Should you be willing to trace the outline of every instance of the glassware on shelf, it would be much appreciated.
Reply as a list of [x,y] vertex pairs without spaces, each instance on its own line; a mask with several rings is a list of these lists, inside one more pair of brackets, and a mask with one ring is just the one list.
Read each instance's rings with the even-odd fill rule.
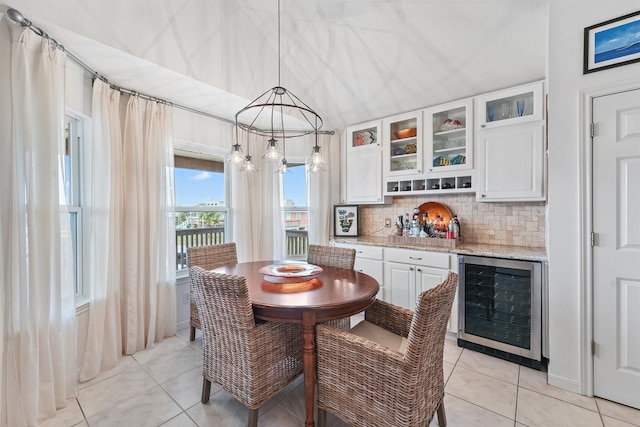
[[518,116],[522,116],[524,112],[525,103],[524,99],[521,99],[516,101],[517,110]]
[[493,121],[494,119],[494,107],[492,106],[487,106],[487,120],[489,121]]

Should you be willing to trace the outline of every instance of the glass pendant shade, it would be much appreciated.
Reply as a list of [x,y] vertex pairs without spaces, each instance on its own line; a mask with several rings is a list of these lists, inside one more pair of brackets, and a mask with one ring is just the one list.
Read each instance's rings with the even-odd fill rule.
[[283,155],[278,148],[277,143],[277,139],[271,138],[268,142],[268,147],[266,152],[263,157],[266,161],[267,160],[271,161],[277,164],[281,162],[284,156]]
[[245,160],[245,155],[240,145],[235,143],[230,151],[227,155],[227,162],[237,165],[242,165]]
[[315,145],[312,150],[312,154],[307,162],[307,170],[312,173],[315,173],[327,171],[328,168],[325,160],[320,152],[320,147],[317,145]]
[[247,172],[257,172],[257,170],[254,164],[252,163],[250,155],[245,156],[245,157],[241,167],[240,166],[240,171]]

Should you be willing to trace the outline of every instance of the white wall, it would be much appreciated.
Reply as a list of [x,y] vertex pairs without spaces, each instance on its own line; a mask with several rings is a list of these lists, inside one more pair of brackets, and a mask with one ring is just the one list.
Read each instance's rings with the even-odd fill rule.
[[549,138],[548,247],[550,280],[549,287],[549,344],[550,350],[549,383],[577,392],[590,393],[587,376],[583,376],[581,345],[582,328],[590,328],[590,325],[581,325],[581,309],[590,310],[581,300],[581,291],[585,279],[582,274],[580,218],[582,214],[580,189],[582,168],[580,156],[580,144],[586,144],[581,139],[580,92],[594,87],[632,79],[640,80],[640,64],[634,64],[582,75],[583,51],[583,29],[589,26],[637,11],[639,6],[638,0],[552,0],[550,4],[549,41]]

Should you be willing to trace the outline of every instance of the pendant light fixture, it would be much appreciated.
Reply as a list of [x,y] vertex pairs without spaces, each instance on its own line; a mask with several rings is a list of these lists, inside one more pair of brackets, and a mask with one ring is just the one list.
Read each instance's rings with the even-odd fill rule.
[[[289,90],[283,87],[280,82],[281,72],[280,39],[281,35],[280,24],[280,0],[278,0],[277,32],[278,38],[278,85],[266,91],[235,114],[235,141],[227,157],[227,161],[237,165],[243,171],[255,171],[249,151],[249,135],[254,134],[267,138],[267,149],[263,159],[278,164],[278,173],[284,173],[287,167],[286,152],[285,147],[287,139],[310,135],[315,135],[315,143],[310,157],[307,162],[308,170],[313,173],[327,170],[327,164],[322,156],[318,142],[318,135],[323,123],[322,118],[310,107]],[[243,152],[238,129],[242,129],[246,131],[247,138],[246,143],[247,155]]]

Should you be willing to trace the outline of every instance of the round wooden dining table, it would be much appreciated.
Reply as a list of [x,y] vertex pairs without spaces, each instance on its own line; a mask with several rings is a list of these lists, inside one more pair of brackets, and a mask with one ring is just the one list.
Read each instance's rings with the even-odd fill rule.
[[302,324],[303,342],[303,362],[306,426],[314,426],[315,385],[316,367],[315,329],[316,323],[350,316],[364,311],[374,302],[380,286],[376,280],[367,274],[347,269],[318,265],[322,271],[313,271],[311,275],[299,277],[283,276],[265,274],[259,270],[273,271],[273,266],[286,263],[275,261],[255,261],[220,267],[213,271],[220,273],[240,275],[246,278],[255,317],[262,320]]

